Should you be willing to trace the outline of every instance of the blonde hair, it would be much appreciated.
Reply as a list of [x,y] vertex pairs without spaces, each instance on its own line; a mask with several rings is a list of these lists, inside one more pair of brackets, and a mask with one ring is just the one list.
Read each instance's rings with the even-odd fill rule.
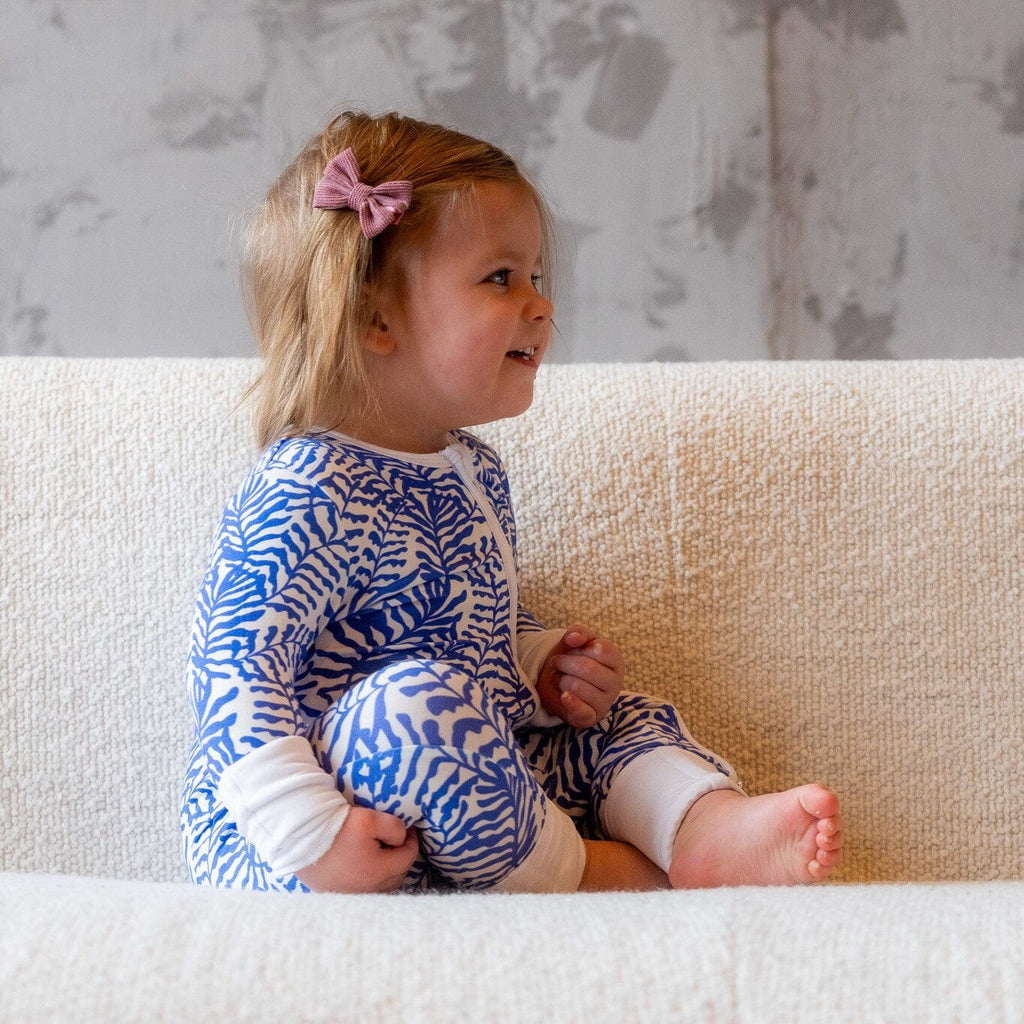
[[[457,200],[482,180],[524,186],[536,202],[543,223],[545,265],[551,253],[552,221],[544,200],[507,154],[492,145],[441,126],[391,113],[376,117],[348,111],[333,119],[322,133],[311,140],[274,183],[253,217],[246,237],[242,263],[242,280],[247,314],[263,360],[262,370],[246,397],[254,398],[253,422],[258,443],[264,447],[276,438],[336,425],[322,419],[350,406],[358,398],[370,399],[361,346],[371,323],[373,286],[391,260],[429,235]],[[312,195],[330,160],[347,148],[353,149],[362,180],[372,185],[388,180],[408,180],[413,184],[412,201],[401,222],[369,241],[363,236],[356,212],[314,209]]]

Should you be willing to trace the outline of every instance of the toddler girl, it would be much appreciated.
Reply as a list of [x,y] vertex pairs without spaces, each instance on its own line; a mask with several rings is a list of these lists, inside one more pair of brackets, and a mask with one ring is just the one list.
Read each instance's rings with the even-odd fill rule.
[[836,796],[817,784],[752,799],[741,792],[730,766],[690,738],[674,707],[622,689],[625,663],[616,645],[583,626],[548,631],[519,605],[515,529],[506,480],[497,454],[463,428],[521,414],[532,401],[535,375],[550,341],[553,308],[540,274],[548,267],[549,222],[542,200],[507,155],[482,141],[404,117],[343,114],[304,149],[267,195],[248,239],[245,273],[249,311],[264,361],[254,392],[261,457],[225,510],[198,603],[189,666],[196,730],[181,812],[187,859],[194,880],[219,886],[359,892],[449,886],[475,890],[530,891],[811,882],[828,876],[840,859],[841,835]]

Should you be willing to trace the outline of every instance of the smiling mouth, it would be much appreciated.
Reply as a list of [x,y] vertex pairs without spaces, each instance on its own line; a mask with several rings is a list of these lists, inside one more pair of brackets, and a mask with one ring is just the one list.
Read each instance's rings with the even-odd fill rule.
[[506,353],[506,357],[516,361],[530,365],[534,365],[536,361],[535,357],[538,350],[538,346],[533,346],[528,348],[517,350],[512,350]]

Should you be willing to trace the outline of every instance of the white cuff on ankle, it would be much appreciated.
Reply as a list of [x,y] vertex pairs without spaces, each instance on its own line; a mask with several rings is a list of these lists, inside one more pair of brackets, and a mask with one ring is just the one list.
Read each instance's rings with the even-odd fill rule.
[[577,891],[586,865],[585,846],[571,818],[553,803],[548,803],[546,817],[539,833],[536,845],[527,857],[491,890],[495,892],[516,893],[564,893]]
[[601,806],[599,815],[602,828],[608,838],[630,843],[665,872],[670,866],[674,841],[682,820],[696,800],[710,792],[723,789],[741,790],[737,778],[723,774],[703,760],[678,747],[664,746],[640,755],[615,776],[608,794]]

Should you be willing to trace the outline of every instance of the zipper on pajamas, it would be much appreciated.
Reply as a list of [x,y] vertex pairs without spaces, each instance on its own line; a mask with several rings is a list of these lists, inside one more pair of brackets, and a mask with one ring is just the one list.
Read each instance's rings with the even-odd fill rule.
[[472,469],[465,464],[465,449],[453,444],[443,451],[444,457],[456,471],[473,500],[484,516],[492,536],[498,548],[509,592],[510,608],[509,615],[510,641],[516,669],[523,680],[527,678],[518,658],[517,645],[518,580],[516,575],[514,553],[494,508]]

